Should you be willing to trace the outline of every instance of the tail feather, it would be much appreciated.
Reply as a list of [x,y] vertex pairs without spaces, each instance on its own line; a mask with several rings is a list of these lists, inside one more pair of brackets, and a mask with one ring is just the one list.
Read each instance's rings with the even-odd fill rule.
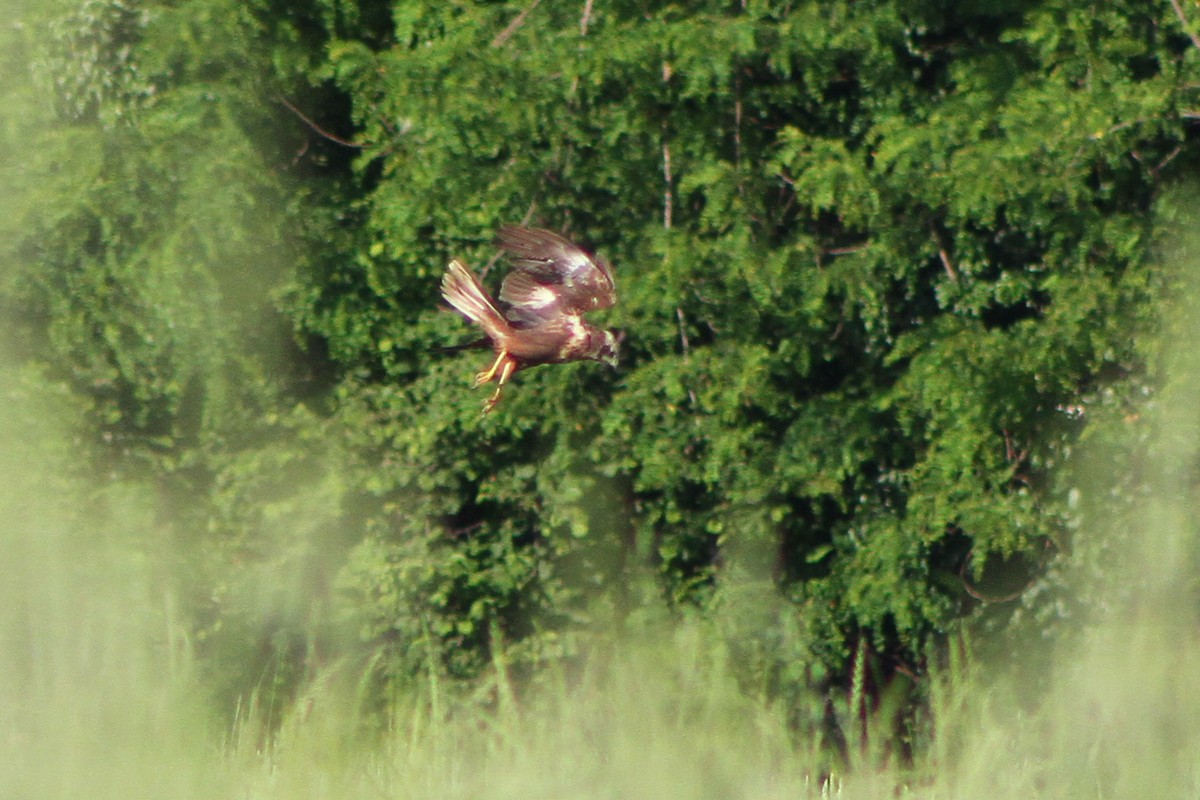
[[482,327],[487,334],[492,335],[504,332],[509,326],[507,321],[488,297],[477,278],[458,260],[452,260],[443,278],[441,288],[443,297],[450,305],[469,319]]

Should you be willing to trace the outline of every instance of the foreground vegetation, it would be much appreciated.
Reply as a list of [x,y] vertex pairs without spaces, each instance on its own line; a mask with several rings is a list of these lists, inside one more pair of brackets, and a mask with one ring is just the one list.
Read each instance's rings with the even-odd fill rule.
[[[520,686],[502,660],[490,665],[474,697],[440,684],[433,670],[424,685],[393,696],[385,724],[364,715],[356,668],[343,663],[312,677],[278,724],[264,724],[276,713],[266,692],[246,703],[231,723],[197,692],[199,669],[184,612],[148,554],[157,525],[139,492],[107,492],[68,477],[80,441],[72,433],[79,406],[68,392],[46,393],[42,380],[7,369],[0,426],[6,441],[23,444],[3,451],[0,611],[0,791],[10,797],[336,798],[599,797],[752,798],[791,797],[1195,797],[1200,789],[1200,656],[1195,481],[1179,481],[1195,463],[1197,438],[1175,435],[1198,426],[1191,397],[1200,371],[1165,395],[1161,421],[1172,432],[1146,452],[1160,467],[1151,493],[1116,522],[1093,530],[1093,544],[1120,551],[1120,559],[1081,559],[1074,577],[1108,599],[1106,609],[1047,646],[1046,659],[1018,658],[1000,668],[972,667],[968,658],[948,657],[932,674],[931,724],[915,758],[901,758],[878,717],[867,717],[844,757],[831,759],[826,743],[797,735],[787,706],[741,684],[733,657],[709,621],[692,619],[645,627],[594,649],[584,662],[561,663]],[[1193,352],[1180,360],[1200,369]]]
[[[0,418],[0,794],[7,796],[629,796],[1196,796],[1200,761],[1196,559],[1194,385],[1191,305],[1200,42],[1186,5],[1169,2],[929,4],[901,2],[592,3],[64,0],[8,3],[0,41],[0,312],[5,320]],[[553,368],[522,373],[501,410],[484,420],[466,384],[477,365],[439,351],[463,330],[436,302],[441,266],[453,255],[490,270],[494,228],[519,220],[567,231],[615,261],[622,300],[608,321],[628,333],[621,369]]]

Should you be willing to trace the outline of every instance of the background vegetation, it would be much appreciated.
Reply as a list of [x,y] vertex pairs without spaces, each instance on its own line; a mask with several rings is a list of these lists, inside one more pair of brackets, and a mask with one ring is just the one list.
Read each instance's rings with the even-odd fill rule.
[[[919,786],[953,795],[1002,763],[1018,786],[1041,787],[1060,760],[1105,766],[1107,747],[1140,767],[1098,778],[1115,787],[1166,776],[1194,793],[1197,742],[1182,714],[1195,708],[1195,542],[1185,500],[1193,489],[1194,425],[1184,396],[1198,370],[1181,360],[1172,391],[1160,342],[1191,341],[1186,317],[1162,334],[1162,311],[1195,257],[1189,220],[1200,102],[1200,11],[1176,2],[1040,3],[562,3],[11,1],[4,37],[0,307],[5,317],[6,505],[6,740],[14,754],[57,752],[83,776],[111,722],[129,760],[113,767],[113,789],[160,759],[176,759],[162,791],[203,796],[248,780],[264,795],[339,781],[337,793],[455,794],[544,780],[547,792],[603,774],[615,791],[660,792],[653,775],[698,775],[694,794],[837,792],[838,780],[894,786],[911,778],[852,767],[916,761],[944,771]],[[622,300],[606,320],[628,334],[617,372],[581,365],[524,372],[497,412],[484,419],[468,383],[477,359],[438,351],[468,335],[462,320],[438,310],[437,280],[451,255],[496,275],[493,229],[518,220],[565,231],[614,261]],[[197,760],[212,713],[237,734],[221,771]],[[76,773],[34,776],[15,769],[3,779],[33,794],[56,794]],[[1053,773],[1071,797],[1091,771]],[[695,747],[646,749],[638,730]],[[329,712],[346,687],[362,715]],[[1076,659],[1058,657],[1037,639],[1068,640]],[[361,727],[376,727],[376,747],[356,755]],[[1128,668],[1145,684],[1145,707],[1125,682]],[[44,714],[79,724],[37,728]],[[990,690],[970,699],[980,669]]]

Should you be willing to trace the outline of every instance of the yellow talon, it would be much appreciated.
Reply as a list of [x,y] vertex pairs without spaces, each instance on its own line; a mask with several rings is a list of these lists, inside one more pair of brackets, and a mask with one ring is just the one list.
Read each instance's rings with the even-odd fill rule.
[[[504,361],[503,367],[501,368],[497,387],[493,395],[484,404],[482,413],[485,415],[491,412],[500,399],[502,392],[504,386],[515,370],[517,365],[515,361],[509,359]],[[493,368],[489,372],[489,379],[495,375],[497,365],[493,365]],[[476,385],[480,385],[478,381]]]
[[497,371],[505,360],[507,356],[507,351],[501,350],[497,356],[496,360],[489,369],[476,375],[474,381],[474,386],[477,387],[492,380],[495,376]]
[[498,387],[492,396],[483,405],[482,413],[486,415],[490,413],[498,402],[501,396],[502,391],[502,387]]

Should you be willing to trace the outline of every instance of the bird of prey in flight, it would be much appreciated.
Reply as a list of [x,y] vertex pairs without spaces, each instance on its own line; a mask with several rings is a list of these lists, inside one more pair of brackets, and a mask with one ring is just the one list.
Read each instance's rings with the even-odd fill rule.
[[537,365],[585,360],[600,361],[616,367],[620,341],[613,332],[597,328],[583,318],[587,312],[612,306],[616,300],[614,279],[609,264],[557,234],[546,230],[511,226],[500,229],[497,242],[513,266],[502,282],[497,303],[483,288],[478,278],[459,260],[451,260],[440,287],[446,302],[482,329],[487,338],[472,344],[486,345],[489,341],[496,357],[489,368],[475,376],[475,386],[495,380],[498,388],[484,406],[483,413],[488,414],[499,400],[504,386],[516,371]]

